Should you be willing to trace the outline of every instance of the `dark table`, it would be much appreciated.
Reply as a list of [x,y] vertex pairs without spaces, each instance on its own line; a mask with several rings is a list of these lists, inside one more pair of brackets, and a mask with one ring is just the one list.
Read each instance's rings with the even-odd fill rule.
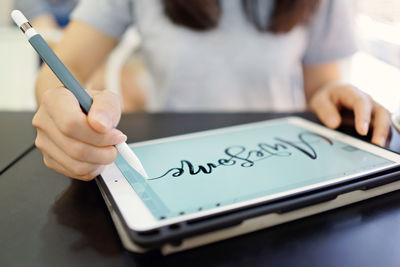
[[0,119],[0,145],[0,176],[8,168],[12,166],[12,164],[16,162],[33,148],[34,139],[36,135],[34,129],[31,125],[31,121],[33,117],[33,114],[28,112],[1,112]]
[[[95,182],[86,183],[72,180],[47,169],[43,164],[40,152],[36,149],[29,149],[33,144],[35,135],[30,124],[32,113],[8,113],[0,112],[0,121],[7,131],[1,130],[1,159],[8,158],[7,163],[13,162],[8,156],[19,159],[0,176],[0,266],[308,266],[400,266],[400,192],[395,192],[341,208],[246,235],[165,257],[156,252],[140,255],[128,252],[123,248]],[[127,134],[130,142],[259,120],[281,116],[285,114],[145,114],[123,115],[119,128]],[[310,113],[298,114],[315,120]],[[354,134],[351,128],[345,127],[341,130]],[[11,115],[18,121],[6,119]],[[22,142],[14,142],[17,138]],[[26,132],[20,133],[21,128]]]

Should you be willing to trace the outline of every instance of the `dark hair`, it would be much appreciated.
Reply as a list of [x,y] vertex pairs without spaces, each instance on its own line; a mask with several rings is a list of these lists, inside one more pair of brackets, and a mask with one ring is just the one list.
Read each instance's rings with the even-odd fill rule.
[[[258,10],[258,0],[241,0],[244,12],[249,21],[260,31],[269,31],[275,33],[283,33],[288,32],[297,25],[303,23],[307,23],[314,12],[320,0],[275,0],[274,7],[268,22],[265,22],[260,18]],[[208,30],[217,26],[221,12],[221,5],[219,0],[162,0],[164,4],[164,9],[167,16],[175,23],[196,30]]]

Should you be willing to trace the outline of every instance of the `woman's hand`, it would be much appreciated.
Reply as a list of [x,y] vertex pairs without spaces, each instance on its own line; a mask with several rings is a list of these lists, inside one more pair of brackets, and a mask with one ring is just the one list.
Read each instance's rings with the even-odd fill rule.
[[92,91],[88,92],[94,100],[88,116],[83,113],[77,100],[70,91],[64,88],[60,87],[51,90],[47,90],[42,96],[39,108],[34,117],[32,123],[37,130],[37,135],[35,143],[36,147],[42,152],[45,165],[50,168],[69,177],[75,178],[86,181],[91,180],[102,172],[104,165],[112,163],[115,159],[117,154],[117,150],[113,145],[126,141],[127,137],[120,131],[112,127],[119,122],[121,111],[119,98],[114,94],[108,91]]
[[309,105],[323,123],[327,126],[334,129],[338,127],[343,122],[340,113],[340,108],[346,108],[353,111],[356,131],[361,135],[367,135],[367,134],[371,125],[373,129],[372,140],[371,142],[380,146],[385,146],[389,132],[391,123],[389,111],[373,100],[370,96],[351,85],[337,84],[331,84],[322,88],[314,93],[309,101]]

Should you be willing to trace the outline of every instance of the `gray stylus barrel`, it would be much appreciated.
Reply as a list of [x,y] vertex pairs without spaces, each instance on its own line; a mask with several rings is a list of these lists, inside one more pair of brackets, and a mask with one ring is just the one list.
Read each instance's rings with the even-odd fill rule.
[[60,60],[42,37],[38,33],[29,39],[29,41],[34,48],[38,53],[43,60],[51,69],[66,88],[72,92],[79,102],[84,112],[88,114],[93,101],[91,97],[87,93],[78,82],[71,73]]

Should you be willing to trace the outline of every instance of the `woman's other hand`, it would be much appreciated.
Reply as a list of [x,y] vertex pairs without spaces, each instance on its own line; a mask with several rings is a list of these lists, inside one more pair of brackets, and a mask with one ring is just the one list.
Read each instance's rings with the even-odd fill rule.
[[316,114],[321,121],[327,126],[334,129],[340,126],[342,119],[340,112],[341,108],[345,108],[353,111],[356,131],[363,136],[367,135],[370,127],[373,129],[372,138],[372,143],[381,146],[385,146],[390,129],[391,121],[391,117],[389,111],[375,101],[367,94],[353,86],[346,84],[333,83],[325,86],[314,93],[309,101],[309,106]]

